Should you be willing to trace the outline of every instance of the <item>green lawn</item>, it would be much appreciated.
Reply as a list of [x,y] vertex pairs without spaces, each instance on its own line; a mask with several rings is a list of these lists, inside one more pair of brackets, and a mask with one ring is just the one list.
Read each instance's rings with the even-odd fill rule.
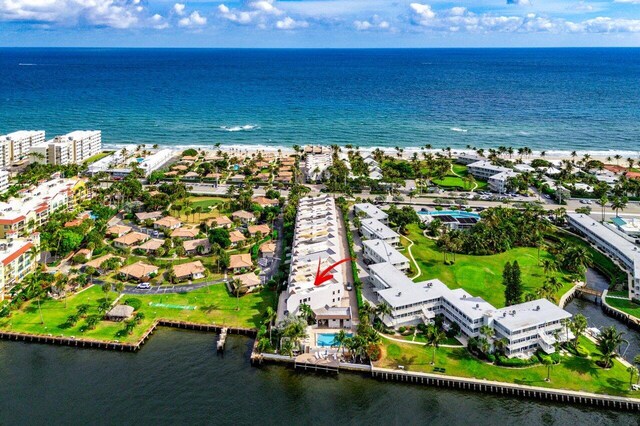
[[113,151],[105,151],[94,155],[94,156],[89,157],[84,163],[88,165],[93,163],[109,155],[113,154]]
[[[583,337],[580,342],[581,346],[590,352],[590,358],[564,357],[560,364],[551,367],[551,382],[546,382],[547,366],[539,365],[522,368],[507,368],[486,363],[473,357],[466,348],[449,348],[441,347],[436,350],[436,367],[445,368],[448,375],[551,388],[558,388],[604,394],[640,397],[640,391],[629,391],[629,374],[624,366],[616,360],[613,367],[607,371],[599,367],[594,362],[600,358],[594,343]],[[383,338],[383,357],[374,366],[393,369],[402,364],[407,371],[427,372],[432,373],[434,368],[431,364],[433,351],[431,347],[393,342]]]
[[[104,294],[99,286],[94,286],[76,295],[70,296],[66,301],[49,299],[42,302],[41,308],[44,324],[41,323],[40,312],[36,302],[29,302],[18,311],[13,311],[10,317],[0,319],[0,329],[10,331],[37,334],[50,334],[54,336],[74,336],[78,338],[91,338],[108,341],[118,340],[128,342],[136,342],[155,319],[166,319],[188,321],[199,323],[254,328],[259,327],[262,315],[267,306],[275,306],[275,294],[271,290],[243,296],[238,299],[229,294],[224,284],[217,284],[198,290],[181,294],[147,295],[143,296],[125,295],[121,301],[131,298],[138,298],[142,303],[140,310],[145,315],[145,319],[135,329],[131,335],[121,336],[122,324],[102,320],[94,330],[83,330],[85,323],[82,319],[73,327],[66,326],[67,317],[75,313],[80,304],[90,304],[89,316],[98,314],[97,307]],[[196,307],[195,310],[164,308],[149,306],[149,303],[157,303]],[[112,292],[109,297],[113,301],[117,295]]]
[[629,300],[613,298],[607,297],[606,300],[609,305],[620,310],[637,318],[640,318],[640,304],[633,302]]
[[[443,254],[437,247],[435,241],[424,236],[416,223],[408,226],[410,233],[408,237],[415,243],[411,250],[420,268],[421,274],[415,281],[420,282],[428,279],[437,278],[444,282],[450,289],[463,288],[472,295],[481,297],[498,308],[505,306],[504,287],[502,283],[502,273],[505,263],[517,260],[519,264],[525,293],[534,292],[544,283],[545,278],[543,269],[538,264],[538,250],[534,248],[516,248],[504,253],[485,256],[479,256],[456,254],[455,259],[455,264],[447,266],[444,262]],[[556,295],[557,299],[574,285],[558,274],[563,279],[564,285]],[[552,256],[548,253],[542,250],[540,254],[541,260]],[[403,246],[409,244],[406,239],[402,239]],[[452,259],[452,255],[448,255],[448,259]]]
[[207,210],[211,207],[220,205],[226,201],[224,198],[218,197],[207,197],[191,196],[188,200],[192,208],[199,206],[203,208],[203,210]]
[[[455,174],[451,172],[442,179],[432,179],[432,182],[436,184],[441,187],[449,189],[457,189],[466,191],[471,189],[470,185],[461,178],[468,174],[467,167],[463,165],[454,164],[452,167]],[[488,184],[487,182],[476,180],[477,185],[476,190],[482,190],[487,188]]]

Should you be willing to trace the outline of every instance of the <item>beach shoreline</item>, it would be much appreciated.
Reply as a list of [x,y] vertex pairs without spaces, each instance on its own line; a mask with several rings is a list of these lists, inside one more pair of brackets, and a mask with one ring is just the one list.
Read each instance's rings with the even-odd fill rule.
[[[542,158],[551,162],[560,162],[564,160],[575,160],[582,159],[587,154],[591,160],[597,160],[605,163],[625,165],[628,157],[636,160],[640,159],[640,151],[592,150],[577,150],[573,151],[565,150],[535,150],[530,154],[520,156],[517,152],[517,147],[513,147],[516,152],[512,154],[502,154],[501,158],[514,161],[521,158],[525,163],[537,158]],[[260,152],[287,155],[295,154],[294,146],[280,145],[270,145],[240,144],[220,144],[219,148],[214,145],[172,145],[158,144],[158,149],[171,149],[177,152],[181,152],[188,149],[204,150],[210,153],[215,153],[219,151],[239,155],[252,155]],[[449,157],[449,152],[444,148],[436,148],[426,149],[416,146],[414,147],[402,147],[401,157],[408,160],[415,154],[430,153],[434,155],[441,154]],[[369,154],[378,149],[391,156],[397,157],[398,152],[395,148],[379,146],[352,146],[352,148],[346,148],[347,144],[339,146],[343,152],[357,149],[362,153]],[[119,143],[103,143],[103,150],[115,150],[138,145],[145,145],[148,149],[151,144]],[[454,158],[463,155],[477,155],[477,151],[473,149],[461,148],[451,148],[450,156]],[[306,146],[320,146],[328,148],[332,145],[321,144],[301,145],[302,150]],[[491,148],[483,148],[485,157]],[[622,156],[619,160],[615,160],[616,155]],[[576,156],[572,155],[575,151]]]

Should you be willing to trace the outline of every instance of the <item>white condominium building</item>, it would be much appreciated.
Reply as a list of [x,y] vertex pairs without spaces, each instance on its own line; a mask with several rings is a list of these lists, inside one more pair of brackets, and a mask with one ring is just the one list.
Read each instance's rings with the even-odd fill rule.
[[9,187],[9,180],[10,174],[8,171],[4,170],[0,170],[0,194],[5,192]]
[[389,227],[378,220],[374,219],[363,219],[361,222],[361,226],[360,230],[363,236],[367,239],[379,239],[384,241],[391,245],[399,245],[399,235]]
[[496,192],[504,192],[506,188],[506,184],[509,178],[516,176],[517,172],[509,168],[493,165],[490,161],[482,160],[471,163],[468,166],[468,171],[475,177],[487,181],[489,184],[491,189]]
[[35,233],[26,238],[15,238],[11,233],[4,239],[0,239],[0,301],[4,300],[5,292],[11,289],[15,284],[19,283],[22,279],[36,268],[38,260],[38,253],[40,242],[39,234]]
[[17,197],[11,198],[5,202],[0,202],[0,238],[5,238],[8,234],[15,233],[20,235],[27,234],[31,232],[46,221],[51,213],[57,210],[73,208],[78,200],[85,196],[85,182],[80,179],[63,179],[59,178],[47,181],[33,188],[21,191]]
[[299,201],[294,238],[292,246],[291,270],[288,284],[286,300],[286,311],[293,314],[297,313],[301,304],[307,304],[314,310],[341,305],[344,294],[345,277],[343,273],[344,267],[330,271],[333,276],[330,280],[318,286],[314,285],[315,280],[318,270],[322,271],[345,256],[341,235],[343,231],[337,216],[337,210],[333,198],[327,195],[315,197],[304,197]]
[[101,152],[102,147],[101,142],[101,131],[82,131],[78,130],[52,139],[31,147],[31,156],[34,161],[49,164],[58,165],[79,164],[85,161],[91,157]]
[[304,170],[305,175],[308,180],[312,181],[316,181],[320,180],[324,177],[326,173],[328,168],[333,164],[333,159],[332,154],[328,153],[322,153],[318,154],[310,153],[306,155]]
[[638,246],[619,235],[613,230],[600,223],[587,215],[573,213],[567,215],[567,219],[570,226],[581,234],[600,250],[613,259],[622,267],[626,270],[629,276],[629,299],[640,299],[640,250]]
[[45,138],[45,131],[29,131],[23,130],[0,136],[0,168],[5,168],[17,161],[27,157],[30,152],[30,148],[34,145],[44,142]]
[[163,149],[144,157],[136,158],[133,152],[127,152],[123,157],[122,149],[89,165],[87,172],[92,175],[101,172],[105,172],[115,176],[125,176],[131,173],[130,163],[137,160],[139,167],[144,171],[145,176],[149,176],[152,172],[159,169],[170,161],[176,155],[176,151],[169,149]]
[[388,215],[383,211],[376,206],[370,203],[360,203],[354,205],[354,210],[355,214],[359,216],[362,215],[366,218],[371,219],[375,219],[379,221],[384,224],[388,224]]
[[397,269],[403,271],[410,268],[409,259],[402,254],[394,247],[382,240],[376,239],[371,240],[365,240],[362,242],[364,259],[370,263],[375,263],[388,262]]
[[495,330],[496,338],[506,338],[508,342],[506,352],[509,357],[524,352],[529,352],[539,348],[548,353],[555,352],[554,343],[573,338],[562,323],[572,315],[544,298],[503,308],[497,309],[480,297],[474,297],[462,289],[451,290],[439,280],[435,279],[417,283],[413,282],[391,264],[387,262],[369,266],[370,278],[381,303],[386,303],[391,309],[391,315],[385,315],[383,320],[386,325],[394,327],[430,321],[438,314],[443,314],[448,321],[457,323],[467,337],[479,337],[481,327],[487,325]]

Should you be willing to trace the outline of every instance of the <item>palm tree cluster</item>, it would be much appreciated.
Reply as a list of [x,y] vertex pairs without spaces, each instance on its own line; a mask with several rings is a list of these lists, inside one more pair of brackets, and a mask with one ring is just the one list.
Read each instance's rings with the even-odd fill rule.
[[460,231],[452,230],[442,235],[438,241],[438,245],[445,252],[460,253],[480,255],[494,254],[504,252],[516,247],[539,247],[543,242],[543,235],[550,229],[550,225],[543,217],[543,211],[538,207],[529,206],[523,210],[510,209],[498,207],[485,210],[482,214],[482,220],[466,231]]
[[601,353],[601,366],[604,368],[610,368],[621,344],[629,342],[623,337],[625,332],[620,332],[613,326],[602,329],[596,339],[598,349]]

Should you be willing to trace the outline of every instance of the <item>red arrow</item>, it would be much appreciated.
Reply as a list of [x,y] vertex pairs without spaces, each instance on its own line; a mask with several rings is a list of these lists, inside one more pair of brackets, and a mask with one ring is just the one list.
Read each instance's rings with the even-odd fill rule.
[[322,272],[320,271],[321,259],[319,259],[319,262],[316,277],[314,283],[315,286],[318,286],[329,280],[333,279],[333,274],[328,272],[341,264],[355,259],[349,258],[345,258],[335,263],[324,270]]

